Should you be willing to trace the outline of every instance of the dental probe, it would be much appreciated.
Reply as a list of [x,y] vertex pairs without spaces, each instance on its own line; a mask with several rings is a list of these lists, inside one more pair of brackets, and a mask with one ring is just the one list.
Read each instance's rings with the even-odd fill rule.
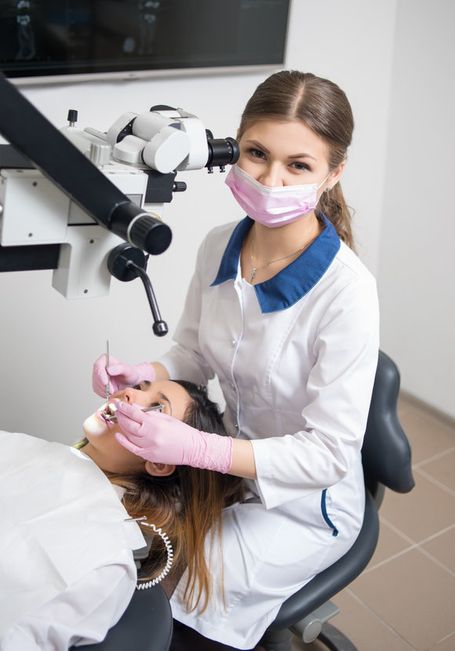
[[[106,340],[106,366],[105,364],[106,374],[107,374],[107,370],[110,364],[109,349],[109,340]],[[105,387],[106,398],[106,402],[108,402],[110,398],[109,383],[109,376],[107,375],[108,379],[106,384]]]

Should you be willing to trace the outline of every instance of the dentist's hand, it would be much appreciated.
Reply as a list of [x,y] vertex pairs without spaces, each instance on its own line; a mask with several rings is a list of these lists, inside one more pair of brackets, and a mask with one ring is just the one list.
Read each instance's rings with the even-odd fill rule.
[[106,372],[106,355],[102,354],[94,363],[92,373],[92,384],[94,392],[104,398],[106,394],[106,385],[109,381],[109,392],[114,393],[123,389],[129,386],[133,386],[143,381],[148,381],[153,382],[155,379],[155,371],[153,367],[150,363],[143,363],[135,365],[131,365],[120,362],[117,358],[110,356],[110,363]]
[[143,412],[139,407],[118,401],[116,414],[119,427],[122,431],[115,434],[116,438],[120,444],[130,451],[146,460],[158,463],[177,465],[186,465],[198,468],[203,468],[225,473],[229,472],[232,461],[232,437],[202,432],[166,414],[155,412]]

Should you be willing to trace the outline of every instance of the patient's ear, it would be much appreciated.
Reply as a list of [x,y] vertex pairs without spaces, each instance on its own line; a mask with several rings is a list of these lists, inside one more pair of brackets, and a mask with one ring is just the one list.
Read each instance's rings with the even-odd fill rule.
[[162,477],[171,475],[175,470],[176,466],[175,465],[146,461],[145,468],[146,472],[152,476],[160,476]]

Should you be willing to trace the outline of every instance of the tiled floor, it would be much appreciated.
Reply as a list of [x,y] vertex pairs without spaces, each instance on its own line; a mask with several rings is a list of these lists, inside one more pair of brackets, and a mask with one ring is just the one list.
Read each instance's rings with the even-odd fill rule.
[[[416,486],[410,494],[402,495],[387,491],[380,511],[381,531],[378,547],[369,565],[359,578],[332,600],[342,611],[331,622],[347,635],[360,651],[455,651],[455,427],[402,396],[399,409],[400,420],[411,442]],[[294,649],[309,651],[321,651],[327,648],[318,643],[303,646],[295,640]]]

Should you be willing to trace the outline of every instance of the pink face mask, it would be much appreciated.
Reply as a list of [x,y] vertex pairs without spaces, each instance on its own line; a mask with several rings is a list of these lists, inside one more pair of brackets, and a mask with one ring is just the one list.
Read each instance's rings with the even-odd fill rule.
[[270,228],[278,227],[288,224],[313,211],[318,203],[317,191],[326,180],[328,176],[320,183],[273,187],[265,186],[257,181],[236,165],[233,165],[224,181],[231,190],[236,200],[252,219]]

